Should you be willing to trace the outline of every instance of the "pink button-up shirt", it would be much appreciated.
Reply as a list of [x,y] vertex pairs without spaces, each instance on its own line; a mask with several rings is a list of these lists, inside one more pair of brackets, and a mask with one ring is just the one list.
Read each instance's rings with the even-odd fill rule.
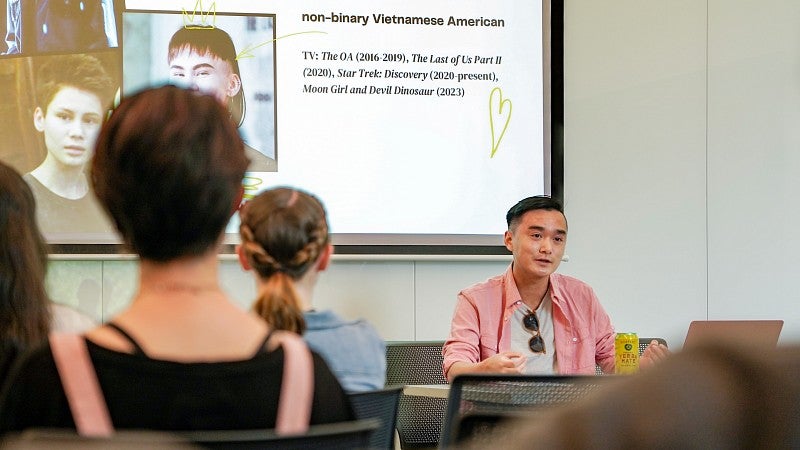
[[[614,373],[614,348],[615,332],[610,320],[590,286],[575,278],[555,273],[550,275],[550,289],[553,306],[553,316],[556,352],[559,372],[563,374],[595,374],[595,364],[599,364],[605,373]],[[510,350],[511,330],[511,318],[515,310],[522,305],[521,296],[514,280],[510,265],[505,273],[469,287],[459,293],[451,325],[451,332],[443,348],[443,369],[446,377],[452,363],[460,362],[477,363],[498,353]]]

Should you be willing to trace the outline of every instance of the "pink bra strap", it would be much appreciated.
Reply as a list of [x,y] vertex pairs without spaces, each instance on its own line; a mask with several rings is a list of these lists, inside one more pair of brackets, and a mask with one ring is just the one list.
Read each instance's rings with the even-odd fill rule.
[[271,338],[284,348],[284,368],[275,429],[277,434],[300,434],[306,432],[309,426],[313,401],[314,375],[313,359],[311,353],[302,338],[292,333],[281,331],[275,331]]
[[53,355],[76,427],[79,435],[93,437],[107,437],[113,434],[114,430],[106,404],[83,336],[75,334],[51,333],[49,337],[50,344]]

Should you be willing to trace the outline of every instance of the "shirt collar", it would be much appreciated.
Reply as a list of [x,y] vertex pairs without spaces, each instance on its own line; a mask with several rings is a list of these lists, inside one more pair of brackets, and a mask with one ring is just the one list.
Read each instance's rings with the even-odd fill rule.
[[504,299],[505,303],[504,308],[507,309],[517,306],[521,301],[521,296],[513,276],[513,263],[508,266],[503,278]]
[[[505,303],[504,308],[507,309],[514,307],[521,303],[522,299],[513,276],[513,263],[511,263],[503,276],[504,299]],[[559,288],[558,277],[552,274],[549,277],[550,288],[549,289],[551,300],[554,304],[558,304],[559,298]]]
[[331,310],[315,310],[313,311],[307,311],[303,313],[306,324],[306,328],[310,330],[315,329],[338,327],[349,323],[341,318]]

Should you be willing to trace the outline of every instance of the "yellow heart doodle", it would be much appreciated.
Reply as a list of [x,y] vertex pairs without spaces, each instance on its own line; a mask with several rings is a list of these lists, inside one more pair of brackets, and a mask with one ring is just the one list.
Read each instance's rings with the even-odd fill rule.
[[[490,158],[494,156],[497,150],[509,124],[511,118],[512,108],[512,103],[510,99],[503,99],[502,91],[500,87],[496,87],[490,92],[489,101],[489,114],[492,142]],[[496,133],[495,122],[495,114],[499,118],[498,122],[502,122],[502,129],[499,133]],[[506,105],[508,106],[507,111],[507,115],[503,113]],[[495,94],[497,94],[497,102],[494,101]],[[496,104],[497,108],[497,111],[494,110]]]

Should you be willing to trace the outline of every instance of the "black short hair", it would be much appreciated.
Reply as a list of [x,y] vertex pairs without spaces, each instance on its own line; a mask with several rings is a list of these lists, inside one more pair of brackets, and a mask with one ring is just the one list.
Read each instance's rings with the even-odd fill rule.
[[549,196],[542,195],[538,196],[532,196],[521,200],[509,209],[506,215],[507,224],[509,229],[511,229],[522,215],[531,210],[554,210],[559,212],[564,215],[563,205],[557,200]]
[[165,262],[184,256],[199,256],[216,245],[241,196],[241,183],[249,161],[245,155],[243,143],[234,124],[229,120],[227,111],[214,97],[172,86],[166,86],[143,91],[123,100],[103,127],[98,138],[92,165],[92,181],[96,195],[113,220],[125,243],[143,259]]

